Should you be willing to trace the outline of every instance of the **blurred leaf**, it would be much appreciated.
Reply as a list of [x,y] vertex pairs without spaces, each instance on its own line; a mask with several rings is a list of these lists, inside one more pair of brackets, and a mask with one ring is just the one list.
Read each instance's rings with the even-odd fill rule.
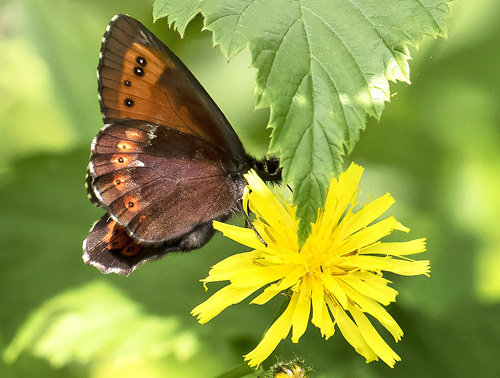
[[8,173],[0,176],[1,215],[0,220],[0,256],[1,297],[10,304],[3,307],[0,313],[0,324],[4,327],[6,340],[11,340],[17,328],[31,310],[56,293],[81,283],[90,278],[89,271],[82,269],[81,253],[81,244],[92,221],[101,213],[88,203],[83,185],[86,164],[89,154],[87,148],[69,154],[59,155],[39,155],[17,161]]
[[148,0],[106,1],[89,0],[84,2],[59,0],[52,0],[50,7],[45,0],[9,0],[0,2],[0,47],[3,53],[3,70],[0,76],[0,131],[2,135],[0,146],[3,158],[0,162],[0,170],[6,170],[14,159],[33,153],[56,151],[67,151],[82,142],[89,143],[102,124],[97,97],[96,69],[102,35],[111,16],[120,11],[134,13],[139,17],[151,12]]
[[455,304],[445,316],[437,318],[432,315],[425,315],[417,310],[409,311],[395,305],[392,311],[396,319],[401,320],[407,325],[404,327],[405,335],[402,341],[398,343],[397,350],[404,358],[395,369],[385,369],[381,366],[373,366],[379,377],[394,378],[410,376],[423,377],[497,377],[500,370],[500,361],[497,357],[497,352],[500,347],[500,323],[490,321],[500,316],[500,306],[483,306],[467,300]]
[[338,176],[341,170],[344,151],[351,152],[365,126],[366,114],[378,118],[390,96],[389,80],[409,81],[408,45],[417,45],[424,34],[443,37],[447,32],[448,8],[444,0],[430,0],[416,3],[412,0],[376,2],[362,1],[355,3],[347,1],[302,1],[280,0],[276,1],[224,0],[209,2],[192,0],[181,3],[173,0],[155,0],[154,19],[166,17],[182,35],[188,22],[199,12],[204,16],[206,29],[213,31],[215,44],[219,44],[223,53],[229,58],[249,44],[254,66],[258,69],[256,97],[257,107],[271,107],[270,126],[273,130],[270,151],[280,155],[285,181],[294,186],[294,203],[298,205],[297,215],[301,218],[299,239],[304,241],[317,215],[317,209],[324,204],[326,189],[332,176]]
[[188,331],[181,331],[179,322],[174,318],[162,318],[146,314],[137,305],[107,283],[95,282],[78,289],[70,290],[49,300],[30,316],[6,350],[4,356],[7,361],[11,363],[18,358],[21,353],[27,352],[46,359],[53,365],[57,367],[76,362],[85,364],[98,362],[104,360],[111,360],[114,364],[123,365],[162,358],[168,355],[173,355],[180,360],[187,360],[198,350],[198,342],[194,334]]
[[4,157],[0,162],[0,170],[6,169],[10,161],[29,152],[42,152],[48,150],[61,150],[67,148],[75,143],[76,137],[63,112],[58,105],[55,90],[48,65],[35,51],[35,46],[28,40],[19,36],[16,30],[17,25],[11,20],[19,19],[22,13],[21,8],[12,6],[0,7],[0,24],[4,25],[5,38],[0,38],[0,48],[3,52],[3,70],[9,75],[0,75],[0,92],[2,100],[0,104],[0,131],[2,135],[0,142],[0,149]]

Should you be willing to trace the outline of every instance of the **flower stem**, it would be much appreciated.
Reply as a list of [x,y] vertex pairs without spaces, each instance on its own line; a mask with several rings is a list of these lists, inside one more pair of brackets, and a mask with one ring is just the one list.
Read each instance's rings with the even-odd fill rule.
[[247,363],[244,363],[216,377],[217,378],[238,378],[243,377],[255,372],[255,369],[251,368]]

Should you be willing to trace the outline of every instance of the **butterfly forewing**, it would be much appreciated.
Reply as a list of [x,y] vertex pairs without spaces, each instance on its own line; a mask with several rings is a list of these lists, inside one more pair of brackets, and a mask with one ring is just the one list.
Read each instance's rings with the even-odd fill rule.
[[101,112],[106,123],[128,118],[150,122],[166,126],[187,134],[194,135],[215,144],[232,156],[240,160],[245,158],[246,154],[240,141],[224,115],[192,74],[184,65],[163,43],[138,21],[125,15],[119,15],[112,20],[103,39],[100,62],[98,69]]

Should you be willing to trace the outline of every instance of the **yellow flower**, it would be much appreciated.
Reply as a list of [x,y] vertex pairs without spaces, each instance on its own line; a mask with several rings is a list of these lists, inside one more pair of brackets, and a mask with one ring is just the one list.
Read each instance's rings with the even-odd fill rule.
[[403,275],[429,275],[429,260],[415,261],[405,256],[425,251],[425,238],[404,242],[380,242],[379,240],[394,230],[410,231],[392,216],[373,224],[395,201],[389,194],[367,203],[356,211],[358,186],[363,170],[359,165],[351,164],[347,171],[331,181],[324,210],[319,210],[318,217],[306,242],[299,248],[297,236],[298,221],[295,217],[295,208],[275,195],[253,171],[245,175],[248,185],[244,195],[244,207],[256,214],[255,228],[268,245],[263,244],[252,229],[245,228],[214,222],[214,227],[226,236],[255,250],[250,252],[234,255],[216,264],[202,282],[229,281],[230,283],[194,309],[191,313],[202,323],[207,322],[226,308],[243,300],[260,289],[265,288],[251,303],[263,305],[281,292],[288,292],[290,299],[285,310],[270,327],[256,348],[244,356],[250,366],[259,366],[291,331],[291,341],[297,343],[306,330],[309,321],[320,329],[321,334],[327,339],[335,333],[335,324],[349,344],[369,362],[379,358],[392,367],[400,358],[382,338],[373,326],[366,314],[378,320],[392,335],[397,343],[404,334],[396,322],[383,307],[395,301],[397,291],[387,285],[391,282],[383,277],[382,271]]

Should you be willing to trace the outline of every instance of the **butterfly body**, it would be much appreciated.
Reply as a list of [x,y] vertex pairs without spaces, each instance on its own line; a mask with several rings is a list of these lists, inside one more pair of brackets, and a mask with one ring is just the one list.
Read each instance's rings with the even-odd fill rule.
[[128,16],[118,14],[110,23],[103,39],[98,70],[98,88],[101,110],[105,125],[93,140],[86,184],[90,200],[108,212],[94,224],[84,244],[83,260],[105,272],[128,274],[145,261],[159,258],[168,252],[197,249],[207,243],[213,235],[212,220],[224,221],[236,212],[241,211],[241,200],[246,182],[242,174],[253,168],[262,173],[263,179],[279,181],[281,176],[278,160],[259,161],[249,156],[226,118],[204,89],[184,65],[166,46],[138,21]]

